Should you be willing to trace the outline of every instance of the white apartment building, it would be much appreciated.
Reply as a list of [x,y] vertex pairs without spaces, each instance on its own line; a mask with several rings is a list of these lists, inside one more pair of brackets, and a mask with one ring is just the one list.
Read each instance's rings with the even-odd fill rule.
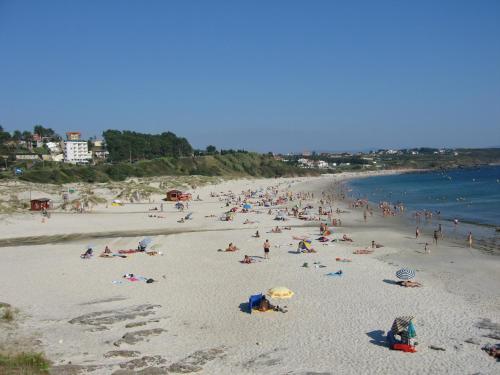
[[77,164],[87,164],[92,159],[92,155],[93,154],[89,153],[87,141],[80,140],[74,141],[69,140],[64,142],[64,162],[68,163]]

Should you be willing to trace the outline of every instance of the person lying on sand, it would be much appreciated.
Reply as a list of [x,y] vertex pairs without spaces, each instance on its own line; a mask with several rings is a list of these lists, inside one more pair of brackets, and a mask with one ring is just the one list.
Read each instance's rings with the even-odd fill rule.
[[276,306],[272,305],[266,297],[267,296],[263,296],[259,305],[258,308],[259,311],[263,312],[271,310],[275,311],[279,311],[285,313],[288,311],[283,309],[278,306]]
[[212,218],[217,216],[214,214],[210,214],[212,215],[205,215],[205,218]]
[[246,219],[243,224],[254,224],[255,222],[256,221],[252,221],[248,219]]
[[341,258],[337,257],[336,260],[336,261],[343,262],[352,262],[352,260],[347,258]]
[[358,249],[353,252],[353,254],[372,254],[373,252],[373,250],[363,249]]
[[410,288],[417,287],[422,287],[422,284],[418,282],[414,281],[407,280],[405,281],[400,281],[399,280],[398,285],[406,287],[412,287]]
[[485,351],[489,354],[489,355],[495,358],[500,359],[500,344],[487,344],[481,349]]
[[282,228],[285,230],[291,230],[292,229],[291,226],[286,226]]
[[231,241],[225,251],[228,252],[233,252],[239,250]]
[[353,240],[345,234],[344,234],[341,240],[341,241],[352,242],[353,242]]
[[185,218],[182,218],[176,222],[180,223],[184,223],[185,222]]

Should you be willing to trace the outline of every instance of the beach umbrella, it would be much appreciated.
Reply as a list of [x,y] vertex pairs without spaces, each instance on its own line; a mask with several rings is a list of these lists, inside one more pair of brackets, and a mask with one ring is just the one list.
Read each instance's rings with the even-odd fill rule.
[[394,334],[398,334],[404,331],[406,331],[410,323],[414,318],[413,316],[404,316],[402,317],[397,317],[394,321],[391,330]]
[[294,292],[289,289],[285,287],[275,287],[268,290],[267,294],[270,298],[285,299],[291,298],[294,294]]
[[411,269],[403,268],[399,270],[396,273],[397,278],[401,279],[402,280],[409,280],[415,277],[415,271]]
[[245,209],[251,209],[252,207],[252,205],[251,205],[247,203],[248,204],[244,204],[243,207]]

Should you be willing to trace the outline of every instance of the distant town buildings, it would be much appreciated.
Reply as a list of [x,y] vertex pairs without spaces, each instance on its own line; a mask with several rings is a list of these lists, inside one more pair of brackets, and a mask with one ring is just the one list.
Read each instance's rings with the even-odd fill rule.
[[67,141],[79,141],[81,138],[81,133],[79,132],[66,132],[66,137]]
[[64,142],[64,162],[68,163],[77,164],[87,164],[92,158],[92,154],[88,149],[88,142],[81,140],[68,140]]

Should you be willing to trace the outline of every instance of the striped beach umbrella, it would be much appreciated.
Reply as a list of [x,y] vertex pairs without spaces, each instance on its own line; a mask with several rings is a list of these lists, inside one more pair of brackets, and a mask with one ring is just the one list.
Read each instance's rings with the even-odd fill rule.
[[396,272],[396,277],[402,280],[409,280],[415,277],[415,271],[411,269],[403,268]]
[[397,317],[394,321],[391,330],[394,334],[398,334],[404,331],[406,331],[410,323],[414,318],[413,316],[404,316],[402,317]]

